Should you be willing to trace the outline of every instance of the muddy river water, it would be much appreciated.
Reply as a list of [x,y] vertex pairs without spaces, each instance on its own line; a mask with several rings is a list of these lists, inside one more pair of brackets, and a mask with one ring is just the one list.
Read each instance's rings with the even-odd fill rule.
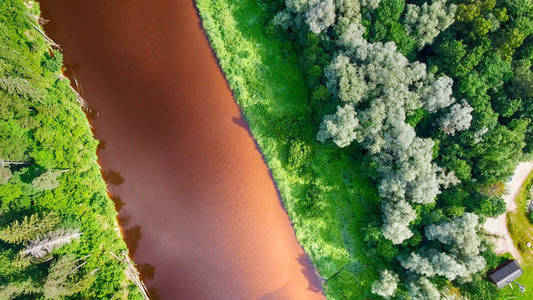
[[46,31],[63,49],[66,72],[92,108],[89,115],[97,137],[101,142],[99,153],[100,161],[119,213],[119,221],[134,260],[138,265],[154,299],[318,299],[323,298],[319,280],[307,257],[295,238],[289,219],[283,208],[268,169],[252,138],[213,55],[191,0],[46,0],[41,2]]

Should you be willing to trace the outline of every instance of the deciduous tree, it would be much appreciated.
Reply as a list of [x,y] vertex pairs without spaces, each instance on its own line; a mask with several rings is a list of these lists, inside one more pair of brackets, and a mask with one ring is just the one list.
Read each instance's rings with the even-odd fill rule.
[[320,0],[320,1],[310,7],[310,8],[305,14],[305,20],[309,27],[312,32],[318,35],[323,31],[333,25],[335,21],[335,4],[333,0]]
[[408,293],[412,300],[437,300],[441,299],[441,295],[439,291],[428,279],[424,277],[420,277],[418,280],[410,282],[408,285]]
[[374,294],[378,295],[387,299],[395,295],[398,286],[399,280],[399,276],[395,273],[391,271],[387,270],[383,270],[380,274],[380,280],[373,283],[371,289]]
[[455,4],[446,5],[447,0],[433,0],[430,5],[426,1],[421,7],[414,4],[408,4],[404,18],[404,22],[406,30],[409,35],[413,36],[419,49],[423,48],[424,46],[433,42],[434,38],[438,36],[440,32],[449,27],[455,21],[455,14],[457,7]]
[[473,108],[467,103],[464,100],[461,104],[457,103],[451,106],[450,110],[447,114],[440,118],[439,122],[440,128],[443,132],[449,135],[455,135],[456,132],[465,130],[469,128],[471,124]]

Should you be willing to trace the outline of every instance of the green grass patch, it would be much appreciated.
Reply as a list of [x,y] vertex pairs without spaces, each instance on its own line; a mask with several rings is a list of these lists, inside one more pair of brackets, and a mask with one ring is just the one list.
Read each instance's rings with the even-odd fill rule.
[[507,225],[510,233],[517,248],[523,259],[522,266],[524,273],[517,281],[517,282],[526,286],[526,293],[520,293],[516,287],[512,290],[506,287],[500,293],[500,299],[511,299],[510,297],[514,296],[518,299],[533,299],[533,248],[526,247],[528,242],[533,245],[533,224],[528,216],[528,211],[526,207],[527,202],[530,198],[530,190],[533,184],[533,173],[532,171],[521,187],[516,199],[517,210],[514,212],[507,212]]
[[365,254],[367,244],[362,240],[361,227],[380,216],[372,216],[368,212],[375,211],[379,201],[375,184],[370,178],[365,164],[356,156],[350,154],[358,151],[339,149],[333,145],[323,145],[316,142],[315,137],[318,126],[313,120],[308,99],[311,93],[306,87],[294,44],[273,33],[267,33],[267,26],[276,10],[271,3],[255,0],[196,0],[205,29],[236,99],[241,108],[253,135],[262,150],[280,192],[299,241],[309,255],[319,274],[325,279],[324,290],[330,299],[358,299],[371,298],[370,285],[376,277],[380,262],[370,261]]

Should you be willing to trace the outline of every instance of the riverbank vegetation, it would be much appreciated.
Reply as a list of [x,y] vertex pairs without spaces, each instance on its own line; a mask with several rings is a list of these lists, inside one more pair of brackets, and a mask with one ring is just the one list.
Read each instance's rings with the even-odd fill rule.
[[496,194],[486,192],[510,176],[517,162],[530,154],[533,136],[531,79],[533,16],[533,3],[529,0],[444,1],[362,0],[213,1],[196,0],[205,28],[227,79],[274,176],[298,238],[323,278],[326,294],[333,299],[391,298],[436,299],[441,296],[460,293],[472,299],[504,297],[483,275],[503,260],[492,252],[490,243],[479,229],[486,217],[494,217],[505,212],[505,202]]
[[113,257],[111,253],[127,253],[127,249],[118,231],[113,202],[109,198],[97,164],[96,150],[97,142],[93,137],[87,119],[81,108],[80,99],[70,86],[70,81],[61,74],[62,54],[56,49],[52,49],[39,24],[39,7],[33,1],[8,0],[0,2],[0,255],[0,299],[57,299],[66,297],[84,299],[142,299],[134,285],[127,280],[124,271],[129,263]]

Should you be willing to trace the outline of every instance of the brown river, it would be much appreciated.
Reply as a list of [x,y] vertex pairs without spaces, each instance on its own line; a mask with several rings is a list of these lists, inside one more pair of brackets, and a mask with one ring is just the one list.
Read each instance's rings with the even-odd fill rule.
[[100,162],[118,210],[120,224],[133,257],[140,269],[153,299],[323,299],[319,278],[297,241],[268,169],[250,134],[210,48],[192,0],[46,0],[41,2],[46,32],[63,48],[66,72],[93,110],[89,114],[96,136],[101,142],[99,153]]

